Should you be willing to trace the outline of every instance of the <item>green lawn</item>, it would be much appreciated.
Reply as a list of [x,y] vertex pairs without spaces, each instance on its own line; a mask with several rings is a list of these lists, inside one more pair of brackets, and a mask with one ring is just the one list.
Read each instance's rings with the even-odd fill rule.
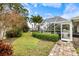
[[76,52],[78,53],[79,56],[79,48],[76,48]]
[[12,55],[22,56],[26,56],[24,55],[30,56],[28,55],[33,56],[41,56],[39,55],[44,56],[45,56],[49,54],[50,51],[55,43],[51,41],[45,41],[35,38],[31,36],[33,34],[30,32],[26,33],[22,33],[24,34],[20,37],[18,38],[15,39],[17,40],[14,40],[12,44],[13,46],[14,54]]

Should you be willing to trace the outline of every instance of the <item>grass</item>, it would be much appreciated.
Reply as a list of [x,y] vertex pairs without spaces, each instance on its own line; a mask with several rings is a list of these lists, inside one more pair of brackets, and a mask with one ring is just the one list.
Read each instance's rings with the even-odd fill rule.
[[25,55],[30,56],[41,56],[39,55],[43,56],[47,56],[55,43],[51,41],[45,41],[32,37],[32,33],[30,32],[26,33],[23,33],[23,35],[21,37],[17,38],[16,39],[12,44],[13,44],[13,51],[14,51],[13,55],[18,56],[27,56]]
[[79,48],[76,48],[76,51],[79,56]]

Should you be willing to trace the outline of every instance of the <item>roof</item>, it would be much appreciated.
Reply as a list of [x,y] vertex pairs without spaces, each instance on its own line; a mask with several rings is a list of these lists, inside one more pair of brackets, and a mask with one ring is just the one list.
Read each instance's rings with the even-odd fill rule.
[[79,16],[75,16],[77,17],[73,17],[72,19],[79,19]]
[[79,16],[75,16],[77,17],[73,17],[72,20],[75,22],[79,22]]
[[45,19],[46,22],[58,22],[67,21],[69,21],[59,16],[56,16],[52,18]]

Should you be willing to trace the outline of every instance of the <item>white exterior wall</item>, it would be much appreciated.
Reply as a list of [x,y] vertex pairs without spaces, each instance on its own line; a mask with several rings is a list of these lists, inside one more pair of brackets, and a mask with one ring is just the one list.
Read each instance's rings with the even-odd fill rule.
[[38,24],[31,23],[28,21],[27,23],[29,28],[31,29],[29,30],[37,30],[38,29],[37,26]]
[[79,25],[77,25],[77,32],[79,32]]
[[44,32],[47,28],[48,23],[46,21],[45,24],[44,22],[42,26],[40,26],[41,31],[42,29]]
[[27,23],[30,29],[31,27],[32,29],[32,26],[28,21]]

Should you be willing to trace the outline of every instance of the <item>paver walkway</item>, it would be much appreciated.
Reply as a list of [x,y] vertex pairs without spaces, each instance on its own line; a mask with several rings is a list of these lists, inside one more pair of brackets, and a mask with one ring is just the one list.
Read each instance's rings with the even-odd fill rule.
[[75,50],[75,48],[74,48],[72,43],[70,42],[65,42],[60,40],[60,41],[57,42],[50,53],[49,56],[77,56],[78,55]]

